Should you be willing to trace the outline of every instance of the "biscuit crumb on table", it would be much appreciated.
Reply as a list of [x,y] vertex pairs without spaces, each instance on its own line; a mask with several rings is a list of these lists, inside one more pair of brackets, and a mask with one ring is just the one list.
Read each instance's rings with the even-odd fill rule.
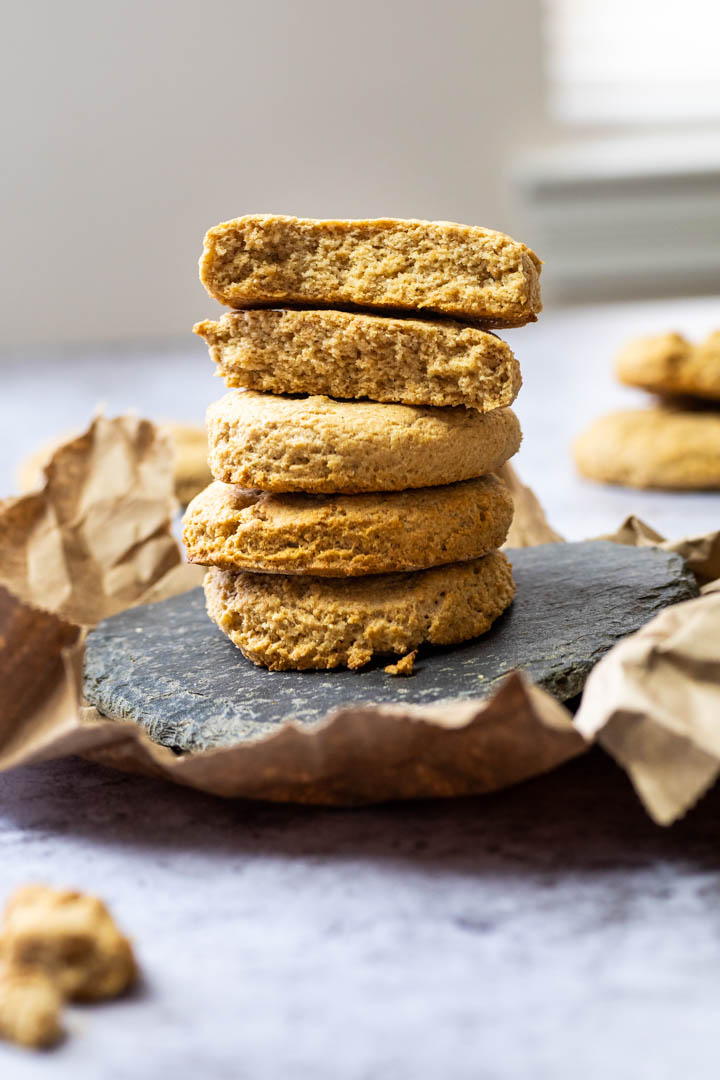
[[38,970],[15,971],[11,969],[0,976],[0,1038],[30,1048],[47,1048],[59,1042],[64,1037],[61,1018],[64,999],[59,989],[49,976]]
[[418,650],[413,650],[395,663],[388,665],[383,669],[385,673],[392,676],[403,676],[407,677],[412,675],[414,671],[414,665]]
[[52,889],[42,885],[26,885],[12,893],[5,910],[0,941],[1,972],[0,977],[0,1035],[9,1040],[30,1046],[45,1046],[57,1041],[61,1034],[60,1013],[65,1000],[94,1001],[119,996],[135,981],[137,970],[131,943],[118,929],[105,904],[98,898],[74,891]]

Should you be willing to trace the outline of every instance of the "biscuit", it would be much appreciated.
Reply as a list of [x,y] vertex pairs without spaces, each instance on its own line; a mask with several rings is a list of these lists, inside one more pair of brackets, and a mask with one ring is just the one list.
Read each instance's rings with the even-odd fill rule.
[[603,482],[640,488],[693,489],[720,489],[720,415],[716,413],[665,408],[617,412],[600,418],[576,440],[574,447],[575,461],[580,472],[591,479]]
[[508,345],[494,334],[454,321],[389,317],[332,310],[266,309],[227,312],[220,320],[198,323],[193,329],[208,342],[210,353],[228,387],[242,387],[274,393],[319,394],[341,399],[367,398],[376,401],[439,406],[466,405],[484,412],[512,404],[521,386],[520,368]]
[[199,275],[209,294],[227,306],[239,308],[262,306],[340,307],[353,306],[383,310],[423,311],[475,319],[492,326],[520,326],[535,320],[542,307],[539,280],[541,262],[530,249],[499,232],[447,222],[389,219],[363,220],[320,220],[268,214],[244,216],[215,226],[206,234]]
[[160,429],[171,436],[175,450],[174,479],[175,493],[181,505],[187,505],[197,493],[203,490],[212,479],[208,463],[207,435],[203,426],[172,423],[161,424]]
[[513,499],[503,484],[493,475],[444,486],[396,492],[343,495],[273,494],[247,491],[216,481],[192,501],[183,519],[183,537],[189,561],[230,570],[336,577],[410,571],[477,558],[501,546],[507,535],[513,512]]
[[320,396],[296,399],[238,390],[232,391],[209,407],[207,414],[211,472],[216,479],[250,489],[278,492],[343,493],[391,491],[453,483],[494,471],[518,450],[521,439],[520,425],[511,409],[500,409],[484,414],[462,407],[439,408],[367,402],[342,402]]
[[720,400],[720,331],[715,331],[702,344],[694,345],[680,334],[672,333],[638,339],[627,344],[616,359],[616,375],[622,383],[644,389],[661,395],[696,396],[713,400]]
[[424,642],[444,645],[462,642],[485,632],[512,601],[515,589],[510,565],[502,553],[496,551],[479,559],[406,574],[388,574],[342,580],[226,571],[214,568],[208,571],[204,586],[209,616],[252,663],[274,670],[330,669],[339,666],[358,668],[369,662],[374,654],[406,654]]

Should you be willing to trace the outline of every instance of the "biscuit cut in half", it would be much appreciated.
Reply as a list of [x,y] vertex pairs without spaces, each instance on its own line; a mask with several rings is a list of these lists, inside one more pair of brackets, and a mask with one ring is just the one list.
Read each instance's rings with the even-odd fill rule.
[[513,404],[521,385],[520,368],[508,345],[492,333],[451,320],[399,318],[331,310],[267,309],[227,312],[217,321],[199,322],[193,329],[208,342],[210,354],[227,385],[275,393],[325,395],[340,399],[367,398],[374,401],[441,406],[465,405],[483,412]]
[[535,320],[542,307],[539,280],[541,262],[529,248],[501,233],[484,228],[444,222],[392,219],[358,220],[320,220],[268,214],[248,215],[217,225],[206,233],[199,275],[209,294],[227,306],[242,308],[260,306],[343,307],[352,306],[382,310],[421,311],[477,320],[489,326],[520,326]]
[[189,561],[231,570],[338,577],[409,571],[477,558],[503,545],[513,516],[513,499],[504,484],[493,475],[439,487],[396,492],[343,495],[273,494],[247,491],[216,481],[192,501],[183,518],[183,537]]
[[672,333],[638,339],[627,344],[616,359],[616,375],[622,383],[667,396],[694,396],[711,400],[720,400],[720,331],[716,331],[700,344],[694,345],[680,334]]
[[442,645],[459,643],[484,633],[511,603],[515,590],[510,564],[502,553],[496,551],[479,559],[405,574],[389,574],[347,579],[242,573],[211,568],[204,583],[208,614],[252,663],[274,670],[328,669],[343,666],[359,669],[376,654],[406,654],[424,642]]
[[453,483],[494,471],[516,452],[521,442],[520,425],[511,409],[498,409],[486,414],[462,407],[440,408],[367,402],[343,402],[320,396],[291,398],[238,390],[230,392],[209,407],[207,414],[210,470],[216,479],[248,489],[277,492],[339,493],[395,491]]
[[574,443],[574,457],[580,473],[589,478],[600,482],[642,488],[659,488],[682,490],[720,489],[720,414],[700,411],[685,411],[668,407],[643,410],[631,410],[610,414],[595,421]]

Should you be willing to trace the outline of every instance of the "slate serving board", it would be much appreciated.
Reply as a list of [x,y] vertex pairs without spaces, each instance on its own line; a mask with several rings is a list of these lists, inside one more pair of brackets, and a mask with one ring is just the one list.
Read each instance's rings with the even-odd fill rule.
[[518,590],[514,603],[486,635],[459,646],[421,649],[412,678],[389,677],[383,670],[388,658],[355,672],[343,669],[327,672],[269,672],[248,662],[207,617],[201,588],[166,601],[129,610],[102,622],[88,637],[83,687],[87,700],[110,718],[135,720],[154,740],[182,751],[202,750],[261,736],[291,717],[302,723],[315,723],[337,706],[361,703],[399,703],[428,704],[442,700],[476,698],[489,694],[509,671],[518,668],[560,700],[569,700],[579,694],[592,667],[618,640],[639,628],[663,608],[697,595],[697,584],[679,556],[651,548],[633,548],[600,541],[550,544],[509,551]]

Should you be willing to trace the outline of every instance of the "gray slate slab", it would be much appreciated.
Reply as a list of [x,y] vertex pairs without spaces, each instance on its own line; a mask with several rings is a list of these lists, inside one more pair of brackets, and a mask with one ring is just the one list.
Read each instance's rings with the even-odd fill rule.
[[302,723],[317,723],[331,708],[354,703],[400,703],[427,704],[452,698],[466,699],[486,696],[509,671],[518,668],[563,702],[579,694],[592,667],[619,639],[636,630],[666,606],[697,596],[697,585],[679,556],[650,548],[639,549],[598,541],[550,544],[509,551],[518,588],[515,602],[487,634],[464,645],[421,650],[412,678],[386,676],[380,661],[359,671],[307,672],[269,672],[250,663],[207,618],[201,588],[163,602],[129,610],[102,622],[88,637],[84,681],[84,694],[105,716],[140,722],[154,740],[182,751],[205,749],[263,735],[290,717]]

